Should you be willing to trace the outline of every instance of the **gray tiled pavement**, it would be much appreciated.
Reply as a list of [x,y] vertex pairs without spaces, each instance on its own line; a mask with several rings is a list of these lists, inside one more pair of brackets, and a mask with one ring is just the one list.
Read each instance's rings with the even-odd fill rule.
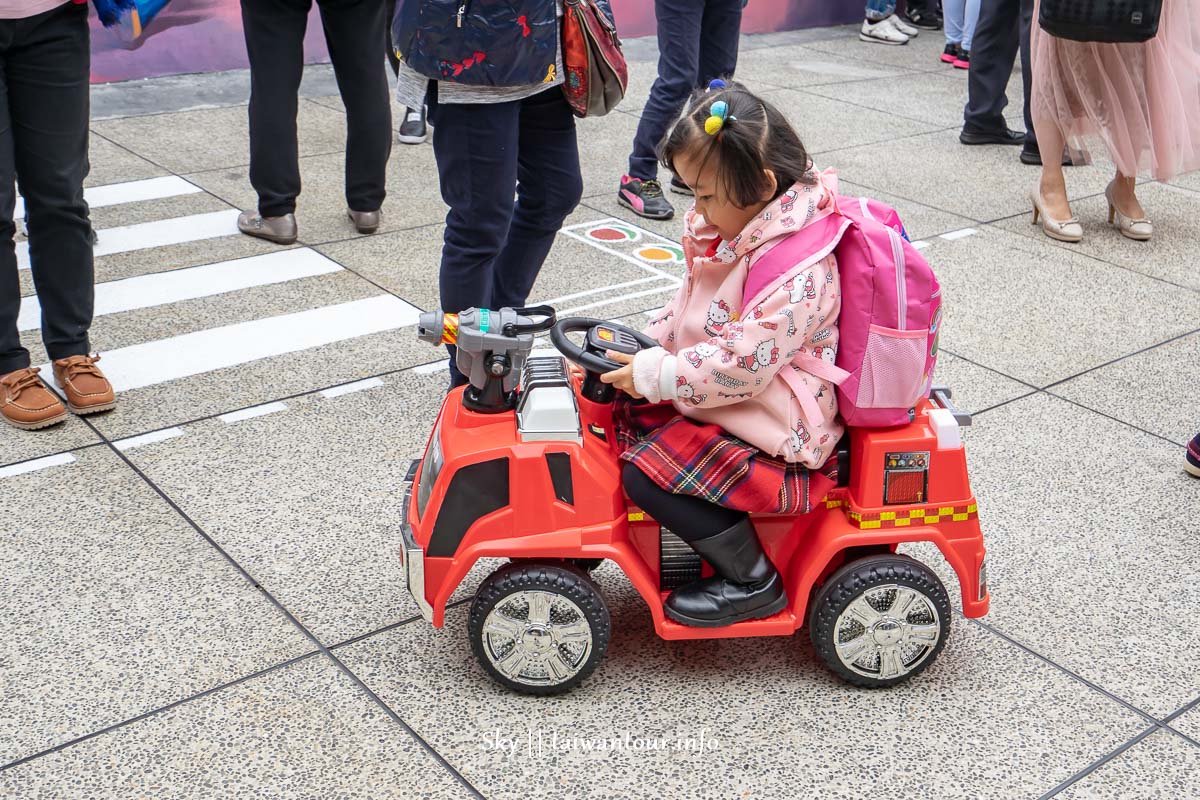
[[[116,412],[33,434],[0,427],[0,550],[0,798],[278,797],[1163,798],[1200,798],[1200,483],[1181,473],[1183,444],[1200,426],[1200,233],[1200,175],[1141,188],[1157,230],[1152,243],[1129,243],[1104,226],[1103,168],[1072,168],[1068,180],[1087,239],[1074,248],[1050,242],[1029,224],[1025,194],[1037,177],[1009,148],[965,148],[955,140],[966,77],[939,64],[937,34],[897,49],[864,45],[846,28],[746,38],[740,75],[786,108],[820,165],[839,168],[844,190],[893,203],[937,270],[948,302],[940,375],[977,419],[966,435],[990,558],[992,612],[979,622],[956,617],[950,646],[930,671],[891,692],[854,691],[819,667],[804,636],[666,643],[654,634],[644,604],[611,563],[596,572],[616,623],[607,661],[579,691],[543,701],[504,692],[482,675],[465,641],[465,607],[450,608],[444,630],[427,627],[403,589],[396,553],[400,478],[423,446],[445,382],[438,352],[416,342],[411,325],[329,340],[297,352],[229,364],[123,391]],[[326,68],[309,68],[301,114],[300,244],[333,261],[327,273],[114,312],[96,318],[93,344],[104,352],[265,320],[390,295],[423,309],[436,305],[442,207],[429,146],[395,148],[382,232],[358,237],[342,215],[341,162],[345,121]],[[97,88],[90,188],[177,174],[204,191],[94,209],[102,244],[128,225],[165,223],[249,203],[243,73]],[[638,324],[671,293],[679,265],[652,274],[618,246],[603,251],[566,231],[559,237],[533,297]],[[631,42],[633,87],[620,113],[580,124],[586,198],[567,226],[612,220],[637,226],[640,245],[676,236],[679,224],[640,221],[614,203],[613,191],[654,70],[647,42]],[[233,234],[98,257],[97,280],[105,283],[276,252],[277,248]],[[525,747],[538,736],[621,736],[705,734],[713,748],[697,753],[502,752],[501,738]],[[210,108],[173,107],[183,85]],[[492,564],[474,569],[456,597],[465,600]],[[36,329],[22,335],[40,360]],[[1009,111],[1019,118],[1020,80]]]

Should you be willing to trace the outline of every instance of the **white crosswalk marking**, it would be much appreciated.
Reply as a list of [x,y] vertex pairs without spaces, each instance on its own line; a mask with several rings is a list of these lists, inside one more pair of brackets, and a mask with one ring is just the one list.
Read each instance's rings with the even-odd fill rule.
[[[103,368],[117,392],[148,386],[280,355],[309,349],[348,339],[417,324],[420,310],[392,295],[380,296],[279,316],[249,321],[106,351],[103,355]],[[50,373],[49,364],[45,364],[42,371]]]
[[[139,276],[95,285],[95,317],[221,294],[243,289],[340,271],[342,266],[309,248],[300,248],[200,266]],[[40,327],[41,308],[36,295],[23,298],[18,321],[18,330],[33,330]]]
[[[236,222],[240,212],[236,208],[100,230],[99,241],[93,251],[97,257],[107,255],[235,235],[239,233]],[[19,242],[16,248],[18,269],[29,269],[29,242]]]
[[[100,186],[85,189],[84,196],[90,208],[98,208],[165,198],[203,192],[201,188],[177,176],[167,176]],[[25,198],[17,197],[13,220],[25,218]]]

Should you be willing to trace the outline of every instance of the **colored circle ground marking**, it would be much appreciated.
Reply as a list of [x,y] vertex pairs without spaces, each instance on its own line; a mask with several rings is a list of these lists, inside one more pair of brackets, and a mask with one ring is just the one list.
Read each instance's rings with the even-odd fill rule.
[[649,246],[638,249],[635,254],[645,261],[653,263],[683,262],[683,254],[681,249],[670,246]]
[[598,241],[607,242],[634,241],[638,238],[637,233],[631,229],[617,225],[603,225],[589,230],[587,234],[589,237]]

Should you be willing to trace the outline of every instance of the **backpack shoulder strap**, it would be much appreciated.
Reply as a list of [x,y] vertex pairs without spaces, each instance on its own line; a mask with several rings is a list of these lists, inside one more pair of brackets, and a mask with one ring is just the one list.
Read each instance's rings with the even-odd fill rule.
[[747,276],[743,292],[743,311],[755,303],[796,268],[817,262],[836,248],[846,230],[854,221],[836,211],[777,241],[754,262]]

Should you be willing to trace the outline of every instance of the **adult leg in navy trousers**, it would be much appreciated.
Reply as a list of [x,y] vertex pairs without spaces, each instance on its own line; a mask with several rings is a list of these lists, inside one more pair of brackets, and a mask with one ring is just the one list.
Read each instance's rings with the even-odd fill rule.
[[[431,88],[428,105],[442,197],[450,209],[447,215],[439,283],[442,308],[451,313],[472,307],[495,308],[524,305],[559,229],[583,194],[574,118],[559,88],[555,87],[520,101],[492,104],[438,103],[435,88]],[[454,363],[455,350],[450,348],[452,386],[466,382]]]
[[658,166],[657,147],[694,88],[705,87],[713,78],[731,76],[736,67],[743,0],[654,0],[659,50],[658,74],[639,122],[629,161],[629,175],[643,180],[656,179]]
[[1029,107],[1032,73],[1030,62],[1030,27],[1032,23],[1034,0],[982,0],[978,22],[971,52],[971,66],[968,77],[968,102],[965,107],[963,132],[983,133],[1002,132],[1008,128],[1002,112],[1007,105],[1006,89],[1018,50],[1021,56],[1024,91],[1025,149],[1036,151],[1037,145]]
[[25,200],[31,272],[42,312],[41,329],[43,342],[52,361],[90,352],[88,334],[93,312],[93,259],[88,208],[83,197],[83,182],[88,172],[89,73],[90,69],[88,7],[68,3],[30,18],[0,21],[0,199],[0,375],[30,366],[30,354],[21,344],[17,328],[21,299],[14,245],[14,178]]
[[[312,0],[241,0],[242,21],[251,69],[251,94],[249,106],[250,148],[250,180],[259,197],[259,212],[266,218],[293,213],[301,188],[297,139],[298,92],[303,72],[303,41]],[[377,0],[319,0],[322,23],[335,75],[347,115],[346,169],[346,202],[353,211],[374,211],[380,208],[385,194],[386,165],[391,148],[391,115],[387,74],[383,65],[386,4]]]

